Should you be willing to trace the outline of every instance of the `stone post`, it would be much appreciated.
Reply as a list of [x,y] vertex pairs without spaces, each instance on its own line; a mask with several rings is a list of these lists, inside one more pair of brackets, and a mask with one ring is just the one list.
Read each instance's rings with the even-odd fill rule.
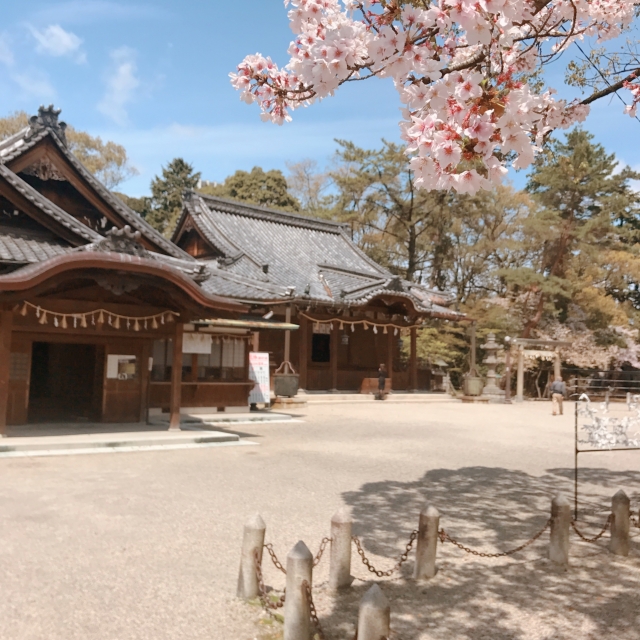
[[244,526],[240,568],[237,589],[237,597],[249,600],[258,597],[259,593],[258,582],[255,567],[255,554],[257,551],[261,564],[266,529],[266,525],[260,515],[256,513]]
[[551,512],[551,529],[550,538],[549,557],[552,562],[567,567],[569,560],[569,540],[571,521],[571,505],[565,496],[558,495],[552,499]]
[[518,345],[517,352],[518,359],[517,360],[517,372],[516,395],[515,402],[524,402],[524,349],[522,345]]
[[436,508],[432,506],[428,506],[420,513],[419,524],[419,531],[417,539],[416,556],[416,561],[414,571],[414,579],[418,580],[433,578],[436,574],[437,570],[436,565],[436,557],[440,514]]
[[343,507],[332,517],[331,527],[330,567],[329,584],[330,588],[335,590],[351,586],[354,579],[350,574],[351,562],[352,526],[352,522],[351,517],[347,509]]
[[311,587],[312,583],[312,571],[313,555],[303,541],[299,541],[288,554],[286,566],[286,598],[284,612],[284,640],[311,640],[310,608],[308,598],[302,583],[306,580]]
[[629,541],[630,529],[630,500],[624,491],[620,490],[612,497],[611,530],[611,536],[609,548],[611,553],[622,556],[628,556],[630,543]]
[[357,640],[381,640],[390,636],[390,606],[389,602],[378,585],[374,584],[365,594],[360,602],[357,633]]

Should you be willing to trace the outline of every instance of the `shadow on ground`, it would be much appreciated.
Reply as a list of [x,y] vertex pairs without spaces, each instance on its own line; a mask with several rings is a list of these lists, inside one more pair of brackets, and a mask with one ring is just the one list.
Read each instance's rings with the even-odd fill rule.
[[[449,544],[438,546],[438,576],[420,586],[411,580],[414,553],[403,567],[399,578],[377,580],[391,602],[393,637],[404,640],[485,639],[495,640],[621,638],[628,640],[640,638],[640,556],[636,539],[632,543],[632,554],[624,559],[607,553],[608,533],[598,544],[585,544],[572,534],[570,570],[559,570],[547,561],[548,533],[532,546],[508,559],[486,559],[467,554]],[[456,470],[434,469],[415,482],[377,482],[364,485],[359,491],[345,493],[344,500],[352,509],[355,535],[361,536],[367,554],[381,570],[391,567],[417,524],[418,514],[427,502],[441,510],[441,526],[466,545],[491,554],[516,547],[542,529],[549,517],[550,498],[560,490],[571,496],[573,469],[549,469],[542,478],[500,468],[471,467]],[[630,496],[636,513],[640,500],[640,472],[586,468],[581,470],[581,492],[587,508],[581,511],[580,525],[587,535],[595,535],[606,520],[611,495],[622,487]],[[314,590],[322,623],[332,640],[352,639],[359,600],[373,581],[354,552],[351,572],[359,578],[348,592],[335,599],[321,583]]]

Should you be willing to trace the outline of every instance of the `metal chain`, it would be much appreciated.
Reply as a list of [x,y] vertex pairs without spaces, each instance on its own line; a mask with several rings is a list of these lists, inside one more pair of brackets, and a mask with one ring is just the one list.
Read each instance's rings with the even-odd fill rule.
[[449,536],[449,535],[443,528],[439,532],[439,538],[442,543],[448,541],[460,549],[468,553],[479,557],[488,558],[496,558],[510,556],[524,549],[532,544],[541,537],[544,532],[548,529],[551,523],[551,518],[546,523],[543,529],[525,543],[514,549],[505,552],[495,553],[486,553],[477,551],[466,547],[456,540]]
[[352,536],[352,538],[363,563],[371,573],[375,573],[379,577],[390,577],[395,571],[399,570],[402,565],[406,561],[414,543],[418,535],[418,531],[414,530],[411,534],[405,550],[401,555],[395,566],[386,571],[377,570],[366,556],[359,539],[357,536]]
[[282,564],[277,557],[273,548],[273,544],[267,542],[264,546],[267,550],[276,568],[286,575],[286,571]]
[[306,595],[309,606],[310,612],[310,617],[317,631],[317,635],[320,640],[326,640],[323,630],[320,624],[315,605],[313,601],[311,587],[308,581],[304,580],[302,583],[302,588]]
[[584,541],[588,543],[594,543],[598,541],[606,532],[610,525],[612,521],[612,514],[610,514],[602,530],[596,536],[592,538],[588,538],[583,535],[578,529],[576,525],[576,520],[572,520],[571,524],[576,534]]
[[286,599],[286,589],[282,596],[275,602],[269,599],[264,582],[259,554],[258,550],[255,550],[254,555],[254,559],[255,569],[258,581],[259,597],[264,609],[271,615],[272,611],[283,607]]
[[332,538],[324,537],[321,542],[320,547],[313,561],[313,567],[317,566],[320,562],[325,550],[327,546],[332,540]]

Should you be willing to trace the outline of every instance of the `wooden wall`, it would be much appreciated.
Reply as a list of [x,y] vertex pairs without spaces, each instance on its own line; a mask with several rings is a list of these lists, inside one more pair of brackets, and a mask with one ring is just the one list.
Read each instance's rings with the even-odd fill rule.
[[[249,394],[254,385],[254,382],[232,382],[228,383],[222,382],[202,383],[184,382],[182,386],[182,397],[181,406],[186,407],[214,408],[221,407],[235,407],[248,406],[248,400]],[[153,381],[150,385],[150,395],[149,404],[150,408],[158,408],[168,412],[170,404],[170,383],[166,382],[157,383]]]

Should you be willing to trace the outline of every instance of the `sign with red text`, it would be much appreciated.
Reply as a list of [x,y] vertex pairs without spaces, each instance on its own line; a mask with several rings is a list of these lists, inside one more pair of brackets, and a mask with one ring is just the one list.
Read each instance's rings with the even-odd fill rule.
[[251,352],[249,355],[249,379],[256,383],[249,397],[249,404],[261,403],[270,404],[270,383],[269,354],[260,352]]

